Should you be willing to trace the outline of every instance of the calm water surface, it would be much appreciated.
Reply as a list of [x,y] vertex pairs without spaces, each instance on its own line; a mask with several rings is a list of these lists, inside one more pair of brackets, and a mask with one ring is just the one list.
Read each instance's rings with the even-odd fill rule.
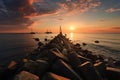
[[[44,38],[52,39],[53,37],[57,35],[58,34],[48,34],[50,35],[46,34],[0,34],[0,65],[6,64],[10,62],[8,61],[14,60],[18,60],[24,56],[28,53],[29,53],[34,49],[37,47],[37,42],[35,42],[33,38],[38,38],[43,42],[44,42]],[[67,37],[71,39],[74,43],[83,43],[83,42],[87,43],[87,46],[83,46],[84,49],[88,49],[92,51],[96,54],[100,54],[118,59],[120,60],[120,34],[80,34],[74,33],[71,33],[67,34]],[[99,43],[94,43],[95,40],[99,40],[101,42]]]

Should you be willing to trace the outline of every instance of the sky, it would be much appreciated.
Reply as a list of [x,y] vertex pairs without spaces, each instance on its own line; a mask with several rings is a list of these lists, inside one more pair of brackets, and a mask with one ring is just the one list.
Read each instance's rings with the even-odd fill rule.
[[61,26],[63,31],[63,32],[67,33],[67,32],[86,33],[120,33],[120,0],[0,0],[0,33],[7,33],[26,32],[30,32],[31,30],[35,32],[44,32],[48,30],[51,31],[55,32],[55,33],[59,31],[59,26]]

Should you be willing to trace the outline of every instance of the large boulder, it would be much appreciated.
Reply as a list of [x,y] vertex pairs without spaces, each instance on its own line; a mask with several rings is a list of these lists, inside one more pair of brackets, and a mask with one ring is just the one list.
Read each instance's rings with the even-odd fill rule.
[[80,76],[71,68],[68,64],[61,60],[57,60],[52,66],[51,71],[54,72],[54,73],[59,75],[62,76],[69,78],[73,80],[82,80]]
[[39,77],[38,76],[26,71],[23,71],[21,72],[17,75],[15,76],[14,80],[39,80]]
[[115,60],[114,65],[120,68],[120,61],[116,61]]
[[91,59],[93,63],[97,60],[98,60],[99,57],[96,55],[94,55],[90,53],[89,53],[85,56],[90,59]]
[[39,76],[40,77],[46,72],[49,67],[49,65],[47,61],[43,60],[39,60],[35,61],[30,61],[26,63],[25,62],[24,69],[25,70]]
[[81,64],[81,61],[78,57],[77,53],[73,52],[70,52],[67,56],[69,60],[69,63],[74,67],[75,67]]
[[95,63],[94,66],[101,75],[102,77],[106,77],[106,73],[105,75],[106,71],[106,66],[104,62],[97,62],[99,63]]
[[52,54],[53,54],[59,58],[63,60],[68,62],[69,61],[67,57],[56,48],[52,49],[51,50]]
[[80,59],[81,63],[83,63],[87,61],[90,61],[91,63],[91,59],[89,59],[80,55],[78,55],[76,56]]
[[94,67],[95,66],[91,65],[93,64],[88,61],[78,66],[77,70],[78,68],[78,71],[77,72],[84,77],[85,80],[104,80],[102,78],[98,72]]
[[106,72],[106,74],[109,80],[120,80],[120,69],[109,67],[107,67]]

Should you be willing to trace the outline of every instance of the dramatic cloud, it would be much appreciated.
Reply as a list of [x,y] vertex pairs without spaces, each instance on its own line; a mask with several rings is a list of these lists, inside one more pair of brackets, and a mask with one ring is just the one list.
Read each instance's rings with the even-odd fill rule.
[[34,13],[35,13],[35,11],[33,7],[32,6],[33,0],[3,0],[3,2],[8,11],[11,10],[9,11],[18,12],[20,14],[22,15],[20,16],[30,15]]
[[111,12],[109,13],[120,11],[120,8],[110,8],[104,11],[107,12]]
[[4,28],[3,27],[3,25],[12,25],[15,27],[11,27],[11,29],[15,28],[16,25],[16,27],[18,26],[22,26],[19,28],[25,28],[25,26],[27,27],[32,24],[34,23],[31,19],[31,17],[37,16],[41,16],[46,14],[50,14],[54,15],[61,14],[66,14],[73,13],[71,14],[77,13],[81,13],[86,12],[91,9],[100,6],[101,2],[97,0],[0,0],[0,27],[2,27],[1,29],[6,29]]
[[58,13],[56,14],[62,13],[66,14],[67,13],[85,12],[92,8],[96,8],[96,7],[100,6],[101,2],[97,0],[45,0],[41,2],[36,2],[33,4],[36,9],[39,15],[40,13],[41,15],[44,14],[49,14]]
[[[19,22],[23,23],[25,20],[25,22],[30,19],[27,18],[27,16],[30,16],[34,14],[35,12],[35,10],[32,6],[33,0],[1,0],[0,3],[1,4],[0,9],[0,24],[4,24],[6,21],[6,23],[10,23],[13,24],[12,21],[12,19],[15,24],[17,23],[21,23]],[[16,23],[15,21],[16,19]]]
[[31,16],[35,14],[36,13],[34,7],[32,6],[33,0],[0,0],[0,28],[1,30],[12,29],[22,29],[32,24],[34,22],[30,20],[29,16]]

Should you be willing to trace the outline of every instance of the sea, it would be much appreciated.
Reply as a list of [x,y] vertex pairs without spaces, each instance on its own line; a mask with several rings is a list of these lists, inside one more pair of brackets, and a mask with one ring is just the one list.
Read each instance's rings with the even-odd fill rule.
[[[26,56],[30,53],[35,49],[38,47],[38,42],[33,39],[35,38],[39,38],[41,42],[46,43],[44,40],[46,37],[49,40],[53,39],[57,34],[31,34],[11,33],[7,34],[9,33],[1,33],[0,36],[0,66],[4,66],[8,64],[9,62],[13,60],[18,61],[22,59],[22,58]],[[89,34],[85,33],[87,34],[79,33],[69,33],[67,34],[67,38],[69,38],[74,44],[79,43],[80,43],[82,48],[85,49],[87,49],[91,51],[95,54],[99,54],[103,55],[107,57],[112,57],[113,59],[120,60],[120,34]],[[82,45],[82,43],[86,43],[88,45],[84,46]],[[95,43],[96,40],[100,42],[99,43]]]

